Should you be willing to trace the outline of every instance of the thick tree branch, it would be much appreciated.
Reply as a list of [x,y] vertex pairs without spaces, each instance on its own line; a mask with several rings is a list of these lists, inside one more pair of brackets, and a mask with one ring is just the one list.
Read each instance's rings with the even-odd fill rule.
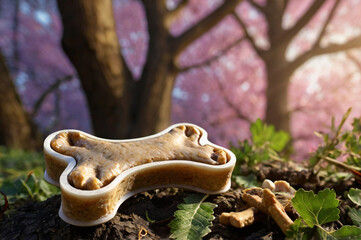
[[70,75],[68,75],[58,79],[45,90],[37,100],[33,106],[31,114],[31,119],[34,119],[36,116],[42,105],[42,104],[49,94],[58,89],[60,85],[73,79],[74,76]]
[[342,44],[330,44],[329,46],[322,48],[319,46],[314,46],[311,50],[307,51],[300,56],[295,60],[291,62],[289,67],[293,69],[294,68],[296,69],[312,57],[325,54],[329,54],[352,49],[361,47],[361,35],[359,36],[354,38]]
[[315,0],[311,6],[308,9],[297,22],[293,27],[287,30],[286,31],[283,39],[285,40],[283,41],[289,42],[305,27],[316,14],[319,10],[324,4],[326,0]]
[[172,48],[174,52],[174,56],[176,57],[195,40],[197,39],[212,28],[222,20],[226,16],[231,13],[234,9],[242,0],[234,0],[230,1],[224,1],[224,3],[214,11],[196,24],[191,27],[178,37],[173,38]]
[[320,48],[320,43],[325,34],[325,32],[329,24],[333,17],[340,2],[340,0],[336,0],[336,1],[328,15],[321,29],[320,33],[319,33],[317,38],[314,44],[314,46],[319,46]]
[[249,33],[247,27],[240,17],[238,15],[236,12],[233,12],[233,15],[237,21],[240,25],[243,31],[246,38],[250,43],[253,48],[262,59],[264,58],[264,50],[260,49],[256,44],[254,39],[253,38]]
[[339,51],[343,51],[357,47],[361,47],[361,35],[343,44],[332,44],[324,48],[322,48],[320,44],[323,37],[324,37],[326,30],[334,15],[340,3],[340,0],[336,0],[325,21],[323,24],[319,34],[317,38],[314,43],[312,48],[301,55],[295,60],[291,63],[290,62],[290,67],[293,68],[293,67],[297,68],[303,64],[305,62],[311,58],[318,55],[334,53]]
[[232,48],[237,45],[244,40],[245,40],[245,37],[243,37],[236,40],[232,43],[223,49],[218,52],[217,54],[202,62],[192,65],[179,69],[179,72],[183,72],[188,71],[191,69],[197,68],[209,65],[221,57],[226,53]]

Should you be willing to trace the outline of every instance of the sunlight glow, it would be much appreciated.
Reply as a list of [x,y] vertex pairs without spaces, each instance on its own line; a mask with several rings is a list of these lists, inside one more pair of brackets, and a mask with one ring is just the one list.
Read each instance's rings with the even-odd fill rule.
[[36,21],[44,26],[48,26],[51,22],[51,16],[46,12],[42,10],[36,10],[34,13],[34,17]]
[[188,93],[177,87],[175,87],[172,94],[175,99],[183,100],[187,100],[188,98]]

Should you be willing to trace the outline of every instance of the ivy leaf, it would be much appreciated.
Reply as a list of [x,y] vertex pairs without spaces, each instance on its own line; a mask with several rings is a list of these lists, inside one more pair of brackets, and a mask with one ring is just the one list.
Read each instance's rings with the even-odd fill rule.
[[306,224],[312,228],[315,225],[320,226],[326,223],[338,220],[340,212],[338,208],[339,202],[336,198],[336,194],[334,190],[326,189],[322,190],[316,195],[311,191],[306,191],[303,189],[299,189],[292,200],[292,203],[294,207],[306,223]]
[[351,219],[354,225],[358,226],[356,227],[361,227],[361,211],[360,209],[350,208],[348,212],[348,215]]
[[361,206],[361,190],[359,189],[351,188],[348,193],[348,198],[354,203],[359,206]]
[[338,240],[356,240],[361,239],[361,229],[355,226],[344,226],[338,230],[331,233],[329,237],[327,237],[327,239]]
[[176,217],[168,225],[171,229],[171,234],[170,238],[177,239],[177,240],[200,239],[211,231],[208,227],[212,225],[211,221],[214,220],[213,209],[218,205],[203,201],[209,196],[207,195],[193,194],[188,197],[184,198],[184,203],[177,206],[179,210],[177,210],[174,215]]

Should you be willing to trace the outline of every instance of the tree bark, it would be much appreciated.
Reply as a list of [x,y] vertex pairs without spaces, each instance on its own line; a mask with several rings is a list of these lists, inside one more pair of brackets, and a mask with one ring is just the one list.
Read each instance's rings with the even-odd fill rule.
[[34,124],[32,123],[24,109],[15,87],[12,81],[11,76],[5,63],[5,60],[1,52],[0,55],[0,145],[5,145],[12,148],[25,149],[37,149],[41,146],[40,136]]
[[77,71],[83,87],[86,96],[89,109],[95,134],[101,137],[110,138],[120,138],[129,137],[131,130],[129,126],[130,117],[129,113],[130,97],[132,93],[129,89],[131,89],[133,83],[131,75],[124,62],[121,56],[118,40],[115,29],[115,25],[111,0],[96,0],[92,1],[84,0],[75,1],[69,0],[58,1],[58,7],[62,16],[63,28],[63,33],[62,42],[64,50],[75,67]]
[[143,71],[139,80],[135,82],[121,55],[120,48],[116,34],[111,0],[96,0],[92,1],[84,0],[75,1],[69,0],[58,0],[58,7],[61,14],[64,28],[62,42],[64,50],[75,67],[81,81],[87,100],[92,120],[94,133],[98,136],[109,138],[125,138],[149,135],[164,129],[170,124],[172,91],[179,69],[176,65],[176,59],[180,53],[196,39],[205,33],[230,13],[241,0],[233,1],[226,1],[215,11],[178,37],[171,36],[169,30],[170,22],[175,13],[168,10],[164,1],[156,1],[142,0],[147,19],[149,36],[148,51]]
[[170,124],[171,94],[176,75],[176,69],[173,64],[173,57],[169,47],[170,37],[165,21],[167,10],[163,1],[144,1],[147,16],[149,33],[149,43],[147,59],[141,78],[137,81],[133,80],[130,72],[122,58],[116,34],[111,0],[102,1],[98,0],[92,1],[82,0],[84,1],[58,1],[59,9],[62,15],[64,29],[62,42],[65,51],[77,70],[80,79],[87,98],[95,134],[102,137],[111,138],[125,138],[143,136],[162,130]]
[[266,116],[265,121],[270,124],[274,125],[279,130],[283,130],[289,133],[291,128],[290,123],[290,113],[288,109],[288,90],[291,78],[294,72],[303,64],[310,59],[315,56],[349,50],[353,48],[361,47],[361,36],[355,37],[342,44],[331,44],[325,47],[321,47],[320,43],[326,31],[326,29],[331,21],[339,5],[340,1],[335,1],[333,6],[327,14],[326,20],[321,25],[321,30],[316,40],[311,48],[303,53],[291,62],[287,61],[285,54],[289,45],[294,38],[313,18],[327,1],[323,0],[315,0],[297,21],[294,26],[288,29],[283,29],[282,24],[283,15],[289,1],[283,0],[277,0],[273,1],[267,1],[266,6],[257,6],[257,8],[264,16],[268,25],[268,35],[270,46],[268,50],[260,51],[255,44],[251,44],[265,64],[267,73],[266,108]]
[[269,125],[274,125],[277,130],[282,130],[290,133],[291,126],[290,125],[290,114],[288,108],[288,96],[289,80],[291,76],[289,71],[275,71],[274,68],[277,67],[274,60],[274,62],[266,62],[266,68],[267,74],[268,84],[266,92],[266,116],[265,120]]
[[174,53],[171,47],[171,36],[168,29],[166,21],[167,9],[164,1],[152,1],[144,0],[143,3],[146,14],[148,26],[149,38],[148,51],[145,65],[138,86],[138,93],[140,93],[137,103],[135,107],[138,111],[136,121],[137,128],[135,131],[135,136],[143,136],[158,132],[166,128],[170,124],[172,91],[177,73],[177,69],[174,64]]
[[263,58],[265,64],[267,76],[266,103],[266,116],[265,121],[269,124],[274,125],[277,130],[282,130],[290,133],[290,118],[288,108],[288,90],[290,79],[294,69],[291,69],[285,56],[287,48],[289,43],[280,41],[281,37],[284,33],[282,26],[282,19],[286,4],[284,0],[278,0],[276,1],[268,1],[264,11],[269,28],[268,29],[268,35],[271,48],[267,52]]
[[176,63],[179,55],[183,51],[194,41],[207,32],[218,23],[226,16],[230,14],[234,9],[242,0],[229,1],[225,1],[221,6],[177,37],[170,36],[169,25],[169,21],[173,13],[168,10],[164,1],[156,1],[142,0],[146,14],[148,26],[149,38],[148,52],[145,66],[139,84],[140,88],[138,92],[142,93],[137,105],[136,105],[139,110],[137,120],[137,127],[136,136],[142,136],[157,132],[165,128],[170,124],[172,92],[176,77],[180,70]]

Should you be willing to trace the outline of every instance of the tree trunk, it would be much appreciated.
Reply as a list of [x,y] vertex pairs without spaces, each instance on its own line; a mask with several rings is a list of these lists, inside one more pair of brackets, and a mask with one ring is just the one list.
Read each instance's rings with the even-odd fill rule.
[[10,74],[6,65],[5,60],[1,52],[0,54],[0,145],[5,145],[12,148],[27,149],[38,149],[41,145],[40,136],[37,131],[35,125],[33,125],[27,114],[24,109],[11,78]]
[[156,56],[161,58],[157,65],[154,63],[150,63],[147,67],[141,79],[147,80],[144,87],[141,90],[139,105],[137,106],[137,110],[136,128],[133,136],[144,136],[158,132],[169,126],[171,122],[170,115],[171,117],[171,103],[173,86],[176,78],[176,69],[169,65],[170,63],[166,56]]
[[227,1],[211,14],[189,29],[182,35],[178,37],[172,37],[169,32],[169,24],[171,17],[176,15],[178,11],[173,12],[168,10],[164,1],[156,1],[142,0],[147,18],[149,36],[148,51],[145,65],[140,79],[135,82],[121,55],[119,43],[116,34],[111,0],[80,0],[76,1],[68,0],[58,0],[58,6],[62,17],[63,27],[63,48],[78,72],[87,99],[95,135],[108,138],[125,138],[149,135],[164,129],[170,124],[171,102],[172,89],[179,70],[175,64],[176,57],[193,41],[206,32],[232,11],[240,1]]
[[288,90],[290,82],[290,78],[293,72],[290,68],[285,58],[285,50],[287,46],[282,46],[271,52],[271,54],[265,60],[266,69],[267,73],[267,82],[268,84],[266,92],[266,116],[265,121],[269,124],[274,125],[277,130],[283,130],[290,134],[290,119],[288,107]]
[[171,48],[171,37],[165,22],[167,11],[164,1],[149,1],[145,0],[143,2],[146,13],[148,26],[149,36],[148,52],[145,66],[139,84],[140,88],[138,92],[141,93],[138,103],[136,107],[139,111],[137,117],[137,129],[134,135],[143,136],[158,132],[166,128],[170,124],[172,91],[174,83],[176,78],[177,72],[174,62],[174,54]]
[[288,107],[288,94],[289,82],[290,76],[286,73],[280,72],[279,75],[273,73],[271,69],[267,65],[267,70],[268,86],[266,92],[266,117],[265,121],[269,124],[274,125],[277,130],[283,130],[290,134],[290,119]]
[[64,50],[75,67],[77,71],[83,87],[87,100],[93,126],[94,133],[98,136],[108,138],[124,138],[129,137],[131,130],[129,126],[130,117],[129,113],[130,89],[133,82],[121,56],[118,40],[115,29],[115,25],[111,0],[95,0],[91,1],[85,0],[74,1],[70,0],[62,0],[58,2],[58,7],[62,16],[63,28],[63,35],[62,42]]
[[111,0],[101,1],[89,1],[85,0],[77,1],[66,0],[68,1],[58,1],[58,6],[61,13],[64,29],[62,42],[64,49],[77,71],[86,95],[92,120],[94,132],[97,136],[109,138],[127,138],[148,135],[164,129],[170,124],[171,94],[176,75],[176,69],[173,64],[173,57],[169,47],[169,34],[165,24],[166,7],[163,1],[150,2],[145,0],[145,5],[149,27],[149,42],[147,60],[140,80],[136,82],[132,79],[130,72],[121,56],[120,48],[116,34]]
[[285,55],[289,42],[280,40],[280,36],[282,36],[284,32],[282,25],[282,19],[286,3],[282,0],[276,1],[268,1],[265,10],[265,15],[269,26],[268,31],[269,42],[271,46],[266,55],[263,59],[265,63],[267,75],[266,106],[266,117],[265,121],[269,124],[274,125],[277,130],[283,130],[290,134],[290,120],[288,108],[288,90],[291,76],[294,70],[290,69],[289,63],[286,59]]

